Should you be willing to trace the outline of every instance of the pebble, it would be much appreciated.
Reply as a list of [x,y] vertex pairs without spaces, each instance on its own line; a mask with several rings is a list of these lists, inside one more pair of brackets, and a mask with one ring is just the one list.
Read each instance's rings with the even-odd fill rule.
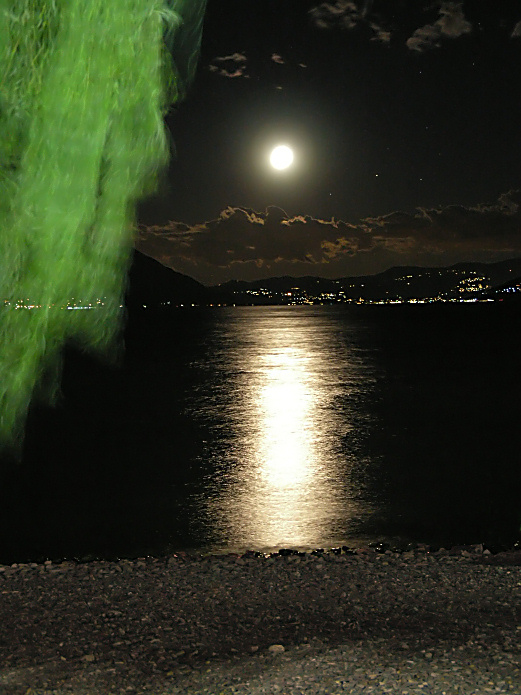
[[372,548],[358,554],[352,551],[247,556],[238,564],[237,556],[149,558],[111,562],[55,563],[0,566],[0,692],[40,692],[50,695],[131,692],[159,695],[262,695],[279,691],[287,695],[386,692],[473,695],[489,691],[521,695],[521,552],[493,553],[466,548],[441,552],[410,548],[404,553]]
[[279,644],[273,644],[268,647],[268,651],[272,653],[281,653],[285,652],[285,648],[283,645]]

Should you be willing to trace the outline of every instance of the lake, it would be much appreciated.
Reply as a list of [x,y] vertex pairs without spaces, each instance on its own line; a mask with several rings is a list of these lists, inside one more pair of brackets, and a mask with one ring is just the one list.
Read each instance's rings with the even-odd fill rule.
[[29,417],[23,463],[3,471],[0,498],[0,562],[88,556],[113,558],[179,551],[222,552],[359,545],[379,541],[395,543],[420,542],[438,546],[482,542],[495,546],[509,546],[518,538],[521,519],[521,474],[518,373],[521,308],[494,303],[429,305],[183,308],[132,315],[128,326],[123,364],[116,369],[69,349],[65,355],[62,402],[55,409],[34,406]]

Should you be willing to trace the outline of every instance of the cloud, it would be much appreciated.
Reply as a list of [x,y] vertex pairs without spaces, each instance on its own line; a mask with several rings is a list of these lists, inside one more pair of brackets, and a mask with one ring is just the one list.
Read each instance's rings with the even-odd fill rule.
[[285,60],[279,55],[275,53],[274,52],[271,56],[271,60],[276,63],[279,64],[284,64],[285,62]]
[[467,21],[464,15],[461,2],[443,2],[440,9],[440,18],[436,23],[440,28],[442,35],[447,37],[456,38],[472,31],[472,27],[471,23]]
[[404,263],[415,257],[451,253],[462,260],[480,253],[521,253],[521,190],[513,190],[501,195],[495,203],[470,207],[453,205],[442,208],[419,208],[411,213],[395,211],[383,216],[365,218],[355,225],[341,220],[313,218],[307,215],[289,216],[280,208],[272,206],[261,212],[241,207],[228,207],[215,219],[194,226],[175,221],[163,226],[139,227],[136,247],[172,268],[206,282],[209,278],[221,281],[228,279],[298,273],[340,277],[348,266],[365,258],[364,264],[373,253],[387,252],[401,257]]
[[521,21],[519,21],[515,26],[511,35],[511,38],[520,38],[521,36]]
[[225,271],[229,277],[241,276],[245,266],[267,269],[275,273],[281,264],[302,264],[318,268],[340,254],[354,254],[371,247],[371,242],[365,230],[342,221],[317,219],[307,216],[290,217],[280,208],[272,206],[261,212],[239,207],[229,207],[222,211],[218,218],[199,225],[189,226],[183,223],[172,222],[165,226],[140,227],[136,247],[179,271],[198,277],[213,275],[213,270]]
[[439,10],[439,19],[433,24],[428,24],[416,30],[406,43],[409,49],[421,52],[440,46],[440,39],[445,38],[457,38],[472,31],[472,25],[467,20],[464,15],[461,2],[441,2]]
[[376,245],[392,250],[409,248],[431,253],[459,252],[510,252],[517,253],[521,251],[521,191],[513,190],[501,195],[495,204],[469,207],[455,205],[433,209],[419,208],[412,214],[394,212],[387,215],[363,220],[361,224]]
[[350,29],[355,27],[362,16],[358,9],[356,3],[351,0],[337,0],[333,3],[325,2],[318,6],[308,11],[316,26],[322,29],[330,29],[339,25],[345,28]]
[[[367,26],[373,33],[371,40],[389,44],[395,32],[403,33],[404,27],[420,23],[422,14],[431,13],[433,9],[439,13],[435,22],[418,27],[405,42],[409,49],[421,52],[440,46],[443,39],[460,37],[472,31],[472,24],[465,18],[462,1],[435,0],[423,7],[408,2],[410,10],[403,10],[401,19],[397,23],[396,3],[380,2],[375,4],[373,0],[336,0],[319,4],[308,11],[313,22],[318,28],[328,30],[335,28],[351,30],[359,26]],[[373,4],[377,6],[377,11],[373,11]]]
[[384,28],[375,22],[371,22],[370,26],[374,33],[374,35],[371,39],[371,41],[379,41],[383,43],[389,44],[391,39],[391,31]]
[[364,17],[369,13],[372,8],[373,2],[373,0],[364,0],[364,1],[361,13]]
[[[240,77],[249,79],[252,75],[247,72],[248,67],[251,67],[251,63],[245,54],[237,52],[224,56],[218,56],[212,59],[208,66],[208,70],[217,75],[228,78],[238,78]],[[274,63],[281,65],[296,65],[278,53],[274,52],[269,55],[269,59]],[[306,68],[307,64],[300,62],[297,67]],[[255,60],[252,68],[255,72]],[[277,86],[277,89],[282,89],[282,87]]]
[[[373,4],[373,0],[364,0],[359,8],[358,4],[352,0],[337,0],[334,3],[326,2],[308,11],[316,27],[323,29],[331,29],[337,27],[349,30],[353,29],[363,22],[370,15]],[[374,33],[374,35],[371,40],[389,43],[391,36],[391,31],[373,19],[367,23]]]
[[407,40],[406,44],[408,48],[419,52],[423,52],[427,50],[441,45],[439,41],[441,34],[438,27],[434,25],[427,25],[416,30],[412,36]]
[[247,58],[244,54],[236,52],[226,56],[216,56],[211,62],[208,67],[210,71],[224,77],[231,78],[242,77],[249,78],[249,74],[246,74]]

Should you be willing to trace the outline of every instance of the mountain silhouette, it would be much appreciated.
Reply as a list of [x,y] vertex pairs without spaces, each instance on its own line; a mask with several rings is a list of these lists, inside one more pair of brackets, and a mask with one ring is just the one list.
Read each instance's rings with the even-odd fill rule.
[[151,308],[156,308],[167,305],[193,304],[206,303],[208,291],[203,285],[192,278],[177,272],[135,249],[129,276],[126,297],[126,305],[130,310],[144,307]]

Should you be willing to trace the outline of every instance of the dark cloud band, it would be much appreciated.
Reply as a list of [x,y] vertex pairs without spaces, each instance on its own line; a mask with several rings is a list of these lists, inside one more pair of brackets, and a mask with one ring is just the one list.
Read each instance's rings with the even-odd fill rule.
[[463,258],[470,253],[474,256],[480,252],[521,253],[521,191],[514,190],[501,195],[495,204],[469,207],[455,205],[432,209],[418,208],[412,213],[396,211],[383,216],[367,218],[354,225],[334,218],[326,220],[304,215],[290,217],[279,207],[268,207],[263,213],[240,207],[228,207],[215,219],[196,225],[172,222],[164,226],[140,227],[136,247],[177,270],[202,279],[209,277],[233,278],[242,276],[247,268],[261,270],[264,275],[283,274],[295,267],[317,275],[330,274],[333,265],[341,275],[342,265],[373,253],[387,252],[403,256],[457,253]]

